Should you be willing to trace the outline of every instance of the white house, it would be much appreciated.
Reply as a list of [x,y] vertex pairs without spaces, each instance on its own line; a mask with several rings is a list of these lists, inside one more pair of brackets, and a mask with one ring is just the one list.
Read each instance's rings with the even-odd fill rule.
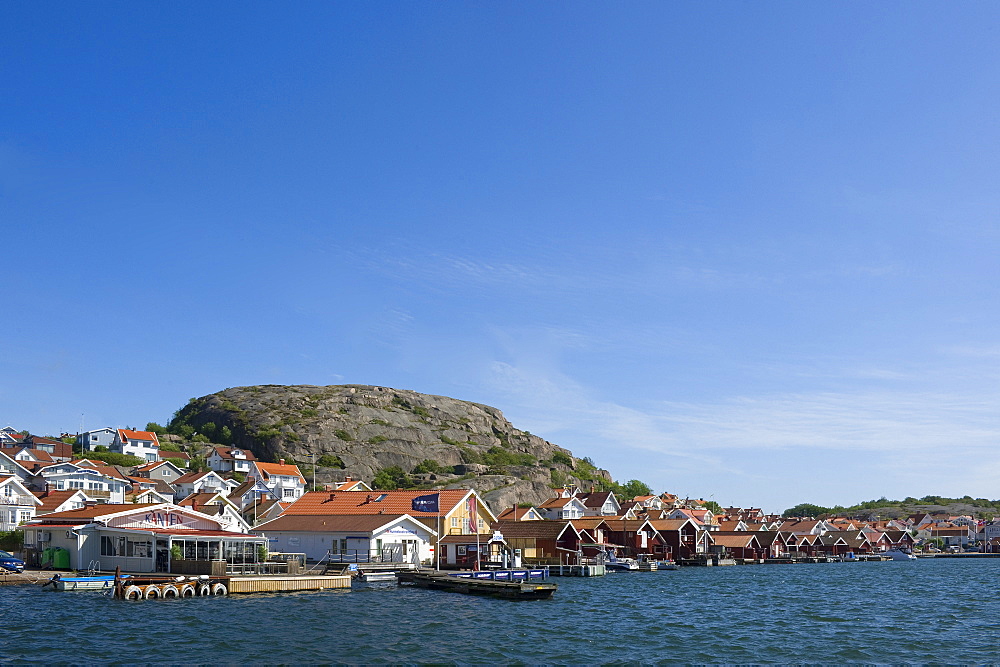
[[21,480],[14,476],[2,476],[0,480],[0,531],[10,531],[35,517],[37,508],[41,506],[42,502],[32,494]]
[[185,560],[206,561],[224,561],[234,566],[257,561],[258,548],[267,544],[263,538],[233,530],[214,517],[193,510],[170,504],[89,505],[83,508],[39,516],[24,526],[25,549],[31,559],[45,548],[56,547],[69,550],[71,569],[82,569],[92,562],[100,562],[103,570],[113,570],[116,566],[127,572],[170,572],[174,554],[179,552]]
[[588,493],[578,493],[576,497],[583,501],[586,511],[586,516],[618,516],[622,507],[613,492],[597,492],[593,491]]
[[236,473],[249,474],[251,469],[251,465],[256,459],[253,453],[248,450],[236,447],[215,447],[209,456],[207,462],[210,468],[214,471],[222,473]]
[[582,500],[576,497],[558,497],[550,499],[538,506],[538,510],[543,514],[546,519],[553,520],[569,520],[583,518],[586,514],[586,508]]
[[85,460],[62,462],[40,468],[31,481],[32,486],[42,490],[49,488],[56,490],[84,490],[90,498],[100,503],[124,504],[126,494],[131,488],[130,482],[113,467]]
[[152,463],[160,459],[159,449],[160,445],[156,433],[149,431],[137,431],[126,429],[116,429],[115,439],[109,449],[114,452],[137,457]]
[[303,495],[305,488],[305,480],[297,466],[292,464],[286,464],[282,458],[278,463],[265,463],[258,461],[252,462],[248,478],[259,479],[279,501],[285,502],[294,501]]
[[327,557],[332,561],[367,562],[405,562],[430,564],[433,560],[436,532],[408,514],[398,515],[283,515],[254,528],[254,533],[267,536],[270,552],[305,553],[308,560],[317,561]]
[[32,473],[20,462],[16,460],[14,451],[8,449],[5,451],[0,451],[0,475],[8,475],[17,477],[23,482],[27,481],[32,477]]
[[217,493],[221,492],[227,495],[236,486],[213,471],[193,472],[182,475],[171,483],[175,491],[175,498],[184,498],[192,494],[201,493]]

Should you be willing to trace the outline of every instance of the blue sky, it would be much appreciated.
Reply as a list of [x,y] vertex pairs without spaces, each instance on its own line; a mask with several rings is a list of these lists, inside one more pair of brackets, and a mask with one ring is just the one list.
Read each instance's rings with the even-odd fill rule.
[[640,478],[660,490],[779,511],[800,502],[849,504],[871,498],[934,494],[1000,497],[1000,237],[998,184],[1000,70],[994,3],[459,3],[7,3],[0,6],[0,227],[7,261],[0,282],[6,324],[0,330],[0,422],[42,433],[163,422],[190,397],[248,384],[379,384],[496,405],[516,425],[592,458],[619,479]]

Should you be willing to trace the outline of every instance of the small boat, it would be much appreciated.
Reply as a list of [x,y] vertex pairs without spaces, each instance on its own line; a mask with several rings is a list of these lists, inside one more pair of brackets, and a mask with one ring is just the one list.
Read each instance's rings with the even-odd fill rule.
[[88,576],[66,577],[56,574],[48,581],[42,584],[42,589],[50,587],[55,591],[77,591],[100,590],[109,590],[114,588],[114,575],[98,575]]
[[606,561],[605,566],[608,570],[619,571],[639,571],[639,564],[633,558],[614,558]]
[[673,561],[659,561],[657,565],[659,570],[676,570],[680,569],[678,564]]
[[392,571],[376,572],[367,572],[359,571],[358,578],[362,581],[367,583],[384,582],[395,582],[397,579],[396,572]]
[[894,561],[904,561],[917,560],[917,557],[913,554],[897,549],[893,549],[884,552],[884,556],[889,556]]

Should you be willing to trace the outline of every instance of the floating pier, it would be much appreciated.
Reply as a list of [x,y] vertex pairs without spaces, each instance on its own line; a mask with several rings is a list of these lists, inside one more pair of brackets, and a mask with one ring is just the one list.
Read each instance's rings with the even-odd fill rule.
[[589,565],[562,565],[548,566],[550,576],[564,576],[587,577],[605,576],[607,572],[606,566],[602,564],[593,564]]
[[442,590],[466,594],[498,597],[514,600],[533,600],[550,598],[558,588],[556,584],[527,579],[515,581],[482,578],[455,576],[434,571],[408,571],[397,573],[399,584],[407,583],[434,590]]
[[134,576],[124,577],[117,571],[114,581],[114,596],[119,599],[132,600],[216,596],[235,594],[311,591],[351,587],[350,575],[256,576],[210,577],[205,575],[193,577]]

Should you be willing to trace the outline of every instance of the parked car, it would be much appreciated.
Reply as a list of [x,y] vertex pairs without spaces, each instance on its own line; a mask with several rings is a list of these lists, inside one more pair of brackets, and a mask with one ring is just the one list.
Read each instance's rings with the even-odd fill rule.
[[25,565],[24,561],[5,551],[0,550],[0,570],[19,573],[23,572]]

